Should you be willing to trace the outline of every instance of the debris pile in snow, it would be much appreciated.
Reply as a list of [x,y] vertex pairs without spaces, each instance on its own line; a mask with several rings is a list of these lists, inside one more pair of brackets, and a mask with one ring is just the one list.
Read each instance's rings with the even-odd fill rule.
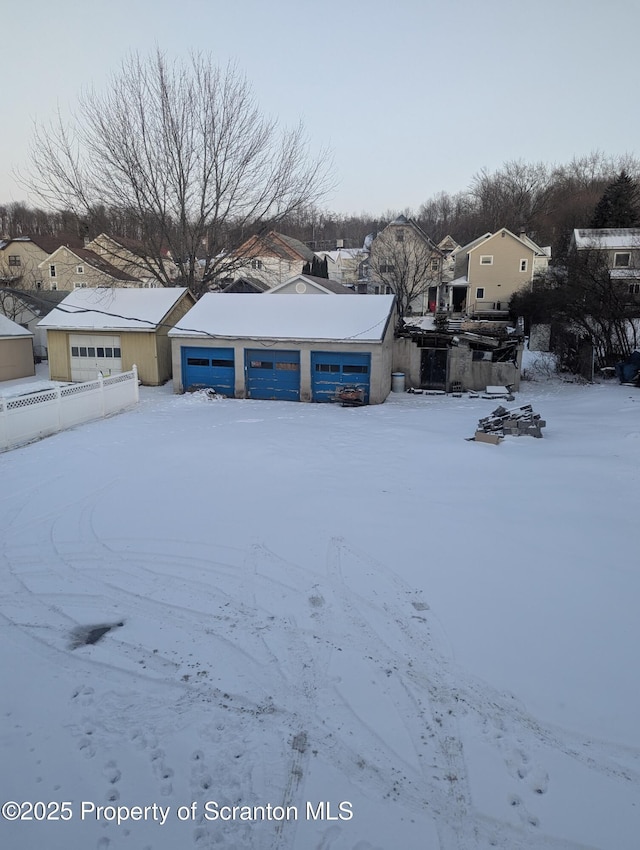
[[507,409],[501,405],[495,409],[491,415],[480,419],[474,438],[476,441],[498,443],[501,438],[507,435],[514,436],[532,436],[538,438],[542,437],[542,428],[546,426],[546,421],[541,419],[539,414],[534,412],[531,405],[527,404],[516,408]]

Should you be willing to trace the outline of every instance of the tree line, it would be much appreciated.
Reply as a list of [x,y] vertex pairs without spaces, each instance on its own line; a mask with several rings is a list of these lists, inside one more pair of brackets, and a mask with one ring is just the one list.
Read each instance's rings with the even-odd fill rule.
[[[564,260],[573,228],[591,226],[598,203],[607,187],[623,171],[631,180],[640,178],[640,160],[631,155],[615,156],[594,152],[561,165],[509,161],[493,172],[483,170],[474,175],[467,190],[453,194],[442,191],[430,197],[417,209],[390,209],[378,214],[367,213],[349,214],[332,211],[313,203],[303,203],[274,220],[242,221],[226,220],[217,238],[221,248],[231,247],[254,233],[264,230],[266,222],[317,250],[330,250],[341,242],[346,247],[361,248],[367,237],[380,231],[401,213],[414,220],[436,243],[449,234],[460,244],[465,244],[483,233],[505,227],[517,233],[524,229],[540,246],[551,246],[554,260]],[[52,211],[16,202],[0,205],[0,236],[76,234],[94,236],[100,232],[143,241],[145,228],[141,225],[139,211],[125,206],[98,204],[82,211],[66,209]]]
[[36,126],[30,150],[30,167],[21,182],[38,201],[38,209],[19,203],[0,205],[0,236],[74,233],[92,238],[102,232],[140,242],[145,269],[166,285],[175,285],[175,276],[162,261],[169,253],[178,267],[178,280],[199,295],[243,261],[237,249],[247,237],[276,228],[320,251],[338,246],[358,248],[401,213],[415,221],[436,243],[449,233],[461,246],[483,233],[505,227],[517,232],[524,229],[541,246],[551,245],[555,257],[563,258],[571,231],[589,222],[606,185],[621,171],[633,178],[640,176],[640,162],[633,156],[610,156],[598,151],[559,166],[513,160],[494,171],[484,169],[473,175],[467,190],[453,194],[442,191],[430,197],[416,210],[388,210],[378,214],[345,214],[330,211],[325,204],[332,191],[334,173],[330,151],[315,151],[302,125],[287,129],[261,111],[248,81],[235,65],[217,66],[208,55],[194,54],[187,60],[172,61],[159,50],[148,56],[130,55],[102,91],[88,90],[79,99],[75,115],[66,122],[60,115],[48,124]]

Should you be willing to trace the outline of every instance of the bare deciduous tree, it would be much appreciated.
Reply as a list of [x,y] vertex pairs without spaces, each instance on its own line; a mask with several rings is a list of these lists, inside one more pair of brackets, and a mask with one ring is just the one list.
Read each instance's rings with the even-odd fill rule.
[[[70,128],[59,118],[49,127],[37,127],[32,147],[32,167],[25,184],[52,207],[70,209],[90,224],[94,209],[122,210],[136,224],[141,274],[154,276],[168,286],[179,282],[200,295],[219,277],[231,271],[236,258],[232,235],[265,230],[296,210],[321,199],[329,188],[329,158],[326,151],[313,158],[302,126],[282,131],[277,122],[262,115],[246,78],[232,65],[219,69],[206,56],[194,55],[188,63],[171,63],[159,52],[148,59],[135,55],[125,61],[104,92],[89,91],[81,97],[80,107]],[[178,282],[167,265],[168,253],[179,268]]]
[[442,261],[441,253],[426,234],[413,222],[402,215],[377,236],[372,245],[369,263],[369,274],[371,281],[385,287],[396,296],[396,308],[400,321],[414,310],[423,311],[425,298],[430,287],[437,286],[441,279]]

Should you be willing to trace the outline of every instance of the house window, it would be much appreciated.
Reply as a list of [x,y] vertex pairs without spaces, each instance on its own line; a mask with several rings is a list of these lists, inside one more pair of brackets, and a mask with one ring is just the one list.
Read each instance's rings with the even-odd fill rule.
[[640,294],[640,283],[631,283],[628,287],[628,293],[633,295],[637,295]]
[[50,284],[50,290],[55,291],[57,291],[58,287],[57,282],[56,280],[52,280]]
[[21,260],[19,256],[17,255],[9,255],[8,260],[8,262],[9,266],[18,267],[21,265]]
[[480,258],[480,264],[483,265],[493,265],[493,255],[481,255]]
[[77,266],[76,267],[76,273],[79,274],[84,274],[85,270],[83,265],[79,265]]
[[83,282],[74,281],[74,289],[83,288],[87,288],[87,283],[83,281]]
[[480,300],[484,299],[485,294],[485,290],[484,287],[477,287],[476,290],[476,300]]
[[57,276],[56,269],[56,265],[52,263],[49,267],[49,274],[50,278],[56,278]]
[[520,262],[520,272],[527,272],[528,263],[528,259],[521,259]]
[[395,271],[395,267],[393,265],[387,264],[381,264],[380,267],[380,273],[383,274],[387,274],[392,273]]
[[36,281],[35,285],[37,290],[41,290],[43,285],[43,281]]
[[396,230],[395,235],[395,241],[400,243],[405,241],[404,240],[404,230]]
[[263,263],[262,261],[258,259],[253,259],[255,260],[251,260],[250,265],[251,268],[257,270],[262,270],[263,268]]
[[436,257],[431,260],[431,271],[433,272],[437,272],[439,268],[439,261]]
[[619,268],[626,268],[630,266],[630,252],[616,252],[614,255],[614,267]]

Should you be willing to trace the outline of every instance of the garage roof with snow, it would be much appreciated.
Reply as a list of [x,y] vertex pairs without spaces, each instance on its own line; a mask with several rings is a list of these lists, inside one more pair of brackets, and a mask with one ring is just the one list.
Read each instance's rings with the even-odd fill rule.
[[394,295],[361,295],[351,298],[342,298],[331,295],[316,298],[290,294],[280,295],[276,298],[267,298],[262,294],[225,294],[211,293],[202,297],[169,333],[170,337],[221,337],[243,339],[313,340],[352,341],[381,341],[387,328],[394,302]]
[[71,330],[154,331],[186,291],[186,288],[114,288],[89,288],[77,289],[70,293],[57,307],[38,323],[39,327],[50,329]]
[[25,328],[1,314],[0,315],[0,338],[32,337],[33,335],[29,330]]

